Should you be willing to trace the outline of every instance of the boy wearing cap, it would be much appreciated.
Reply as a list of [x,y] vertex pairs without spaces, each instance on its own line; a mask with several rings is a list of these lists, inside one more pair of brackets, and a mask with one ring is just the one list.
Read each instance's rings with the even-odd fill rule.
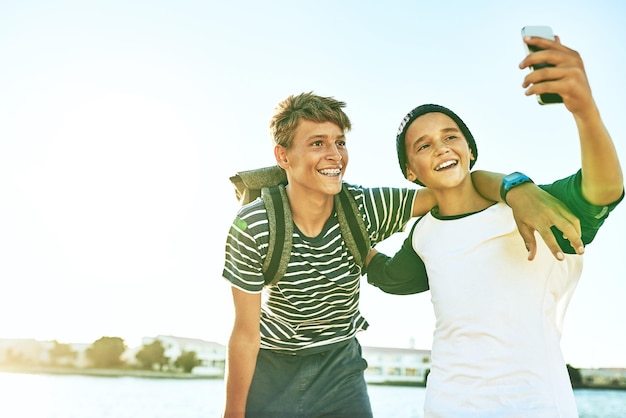
[[[399,252],[390,260],[382,254],[374,254],[368,266],[368,280],[375,283],[412,278],[416,291],[430,289],[436,320],[433,338],[431,370],[427,380],[425,417],[578,417],[576,405],[566,366],[560,350],[560,339],[565,312],[581,274],[582,259],[559,234],[554,234],[565,254],[554,259],[545,245],[539,243],[536,253],[529,256],[520,247],[511,210],[505,203],[494,203],[478,193],[469,174],[478,154],[474,138],[464,122],[453,111],[441,106],[428,104],[414,108],[402,122],[396,139],[400,168],[407,179],[428,188],[435,196],[438,205],[418,220]],[[596,106],[578,53],[562,45],[558,37],[555,41],[526,37],[525,42],[545,50],[527,55],[519,68],[524,68],[543,62],[553,63],[555,67],[532,71],[524,80],[525,94],[560,93],[566,107],[573,115],[578,127],[583,168],[574,175],[541,187],[563,201],[580,220],[584,244],[592,241],[603,222],[624,196],[623,176],[617,153]],[[511,183],[530,182],[528,178],[517,173],[510,179]],[[505,180],[501,192],[506,202],[508,188]]]
[[[342,109],[346,104],[332,98],[303,93],[280,102],[270,124],[277,164],[285,170],[288,181],[286,192],[294,224],[292,251],[286,274],[275,286],[266,286],[261,268],[268,252],[268,217],[263,201],[258,199],[240,209],[227,237],[223,277],[231,283],[235,319],[228,347],[224,417],[279,417],[322,416],[368,418],[372,415],[363,372],[367,366],[355,335],[369,326],[359,311],[359,293],[361,270],[348,250],[340,230],[334,208],[334,196],[341,190],[348,159],[345,134],[351,127],[349,119]],[[347,184],[374,244],[403,229],[411,217],[426,213],[434,203],[428,191],[411,188],[367,188]],[[524,225],[528,230],[548,228],[552,225],[561,225],[575,243],[580,241],[575,221],[553,209],[553,197],[546,204],[541,195],[550,196],[533,185],[511,194],[524,194],[530,201],[520,200],[520,217],[540,220],[536,225]],[[485,174],[482,180],[494,191],[500,183],[501,176]],[[537,190],[541,197],[531,198]]]

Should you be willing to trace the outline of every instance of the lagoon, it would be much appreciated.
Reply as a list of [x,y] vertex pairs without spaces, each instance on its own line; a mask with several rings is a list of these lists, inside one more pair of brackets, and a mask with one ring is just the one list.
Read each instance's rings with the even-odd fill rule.
[[[125,377],[105,377],[70,375],[26,374],[0,372],[0,417],[13,418],[216,418],[220,416],[224,383],[222,379],[176,379]],[[370,385],[369,391],[375,418],[422,418],[424,388],[415,387]],[[615,390],[580,389],[575,392],[581,418],[626,418],[626,390]]]

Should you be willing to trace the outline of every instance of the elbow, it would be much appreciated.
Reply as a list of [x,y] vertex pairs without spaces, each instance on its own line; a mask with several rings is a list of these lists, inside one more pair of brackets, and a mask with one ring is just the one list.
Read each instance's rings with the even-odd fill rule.
[[229,348],[235,348],[235,347],[251,349],[258,349],[260,346],[260,324],[258,323],[253,324],[241,323],[244,321],[235,321],[228,343]]
[[621,199],[624,194],[624,187],[623,182],[616,182],[612,184],[607,184],[600,188],[594,188],[591,190],[585,190],[583,187],[583,197],[590,203],[597,206],[604,206],[609,205]]
[[257,333],[256,335],[245,333],[241,333],[233,332],[230,337],[228,343],[228,353],[254,352],[258,352],[260,348],[260,335]]

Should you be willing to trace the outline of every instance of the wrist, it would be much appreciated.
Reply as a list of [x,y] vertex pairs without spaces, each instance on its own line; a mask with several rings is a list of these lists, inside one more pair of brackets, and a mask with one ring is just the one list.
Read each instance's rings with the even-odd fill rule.
[[500,189],[500,196],[503,202],[509,205],[506,198],[508,193],[513,189],[523,184],[528,183],[535,183],[528,176],[522,173],[518,172],[514,172],[502,178]]

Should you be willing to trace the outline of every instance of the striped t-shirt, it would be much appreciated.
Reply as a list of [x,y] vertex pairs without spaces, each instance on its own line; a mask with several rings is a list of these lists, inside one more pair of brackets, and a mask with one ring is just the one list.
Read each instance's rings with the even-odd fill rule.
[[[258,199],[239,210],[227,237],[225,261],[223,276],[239,289],[251,293],[267,292],[263,298],[261,317],[261,348],[291,352],[325,346],[347,340],[368,327],[367,321],[361,316],[359,309],[359,292],[361,269],[355,262],[341,235],[339,223],[335,211],[329,218],[320,234],[315,237],[304,236],[294,224],[292,253],[285,276],[274,286],[264,287],[262,265],[267,255],[269,235],[267,214],[262,200]],[[373,245],[404,229],[411,216],[416,189],[394,188],[366,188],[348,184],[348,189],[354,197]]]

